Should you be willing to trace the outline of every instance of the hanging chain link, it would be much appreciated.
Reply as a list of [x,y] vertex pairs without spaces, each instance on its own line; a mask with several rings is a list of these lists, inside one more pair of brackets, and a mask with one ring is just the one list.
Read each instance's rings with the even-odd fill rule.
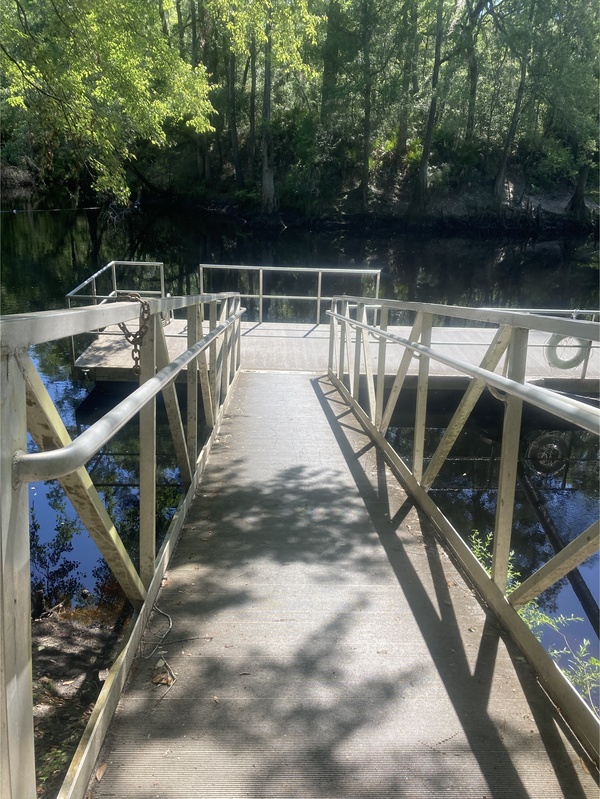
[[122,297],[120,301],[137,301],[141,304],[140,311],[139,326],[137,330],[133,332],[129,330],[124,322],[118,324],[126,339],[133,346],[132,353],[132,357],[134,364],[133,371],[134,375],[139,376],[140,372],[140,345],[148,329],[148,324],[150,317],[150,309],[148,301],[144,300],[139,293],[131,293]]

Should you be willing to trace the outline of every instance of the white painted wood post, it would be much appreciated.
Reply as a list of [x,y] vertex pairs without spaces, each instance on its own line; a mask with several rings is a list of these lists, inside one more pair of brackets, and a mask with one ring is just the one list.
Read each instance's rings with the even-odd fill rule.
[[[233,374],[234,378],[240,368],[241,362],[241,317],[238,317],[235,322],[234,328],[235,342],[235,352]],[[241,299],[239,295],[236,295],[234,305],[234,310],[237,314],[241,307]]]
[[[231,339],[231,328],[228,328],[221,337],[222,341],[222,358],[221,381],[221,396],[223,403],[228,393],[229,379],[229,370]],[[229,313],[229,298],[223,298],[221,320],[223,322],[227,320]]]
[[[363,333],[361,328],[355,327],[355,342],[354,359],[353,372],[351,380],[351,393],[354,400],[358,403],[360,383],[361,361],[361,356]],[[356,313],[357,320],[362,322],[364,303],[358,303]]]
[[[187,366],[187,420],[186,425],[187,449],[192,469],[194,470],[198,453],[197,447],[198,443],[198,362],[196,358]],[[187,345],[190,349],[201,337],[202,324],[200,317],[200,305],[193,305],[187,309]]]
[[[387,339],[383,336],[379,337],[378,354],[378,362],[376,392],[375,415],[375,427],[380,430],[383,413],[384,402],[385,372],[387,344]],[[381,314],[380,327],[382,331],[387,331],[389,316],[389,307],[383,304],[380,309]]]
[[[334,371],[335,367],[334,357],[335,359],[335,348],[337,337],[338,322],[333,316],[329,316],[329,336],[328,359],[328,371]],[[332,299],[330,309],[332,313],[338,313],[337,303],[335,299]]]
[[[341,382],[343,382],[345,365],[346,341],[348,330],[347,322],[340,322],[340,344],[338,364],[338,377]],[[341,304],[341,313],[345,318],[348,314],[348,300],[343,300]]]
[[320,325],[321,309],[322,282],[322,272],[323,271],[319,270],[318,275],[317,298],[316,325]]
[[[139,571],[141,580],[146,588],[150,585],[155,569],[156,537],[156,399],[152,398],[142,409],[139,415],[140,437],[140,489],[139,493],[140,511],[139,550]],[[148,323],[148,328],[140,346],[140,386],[156,374],[156,327],[158,323],[158,315],[152,315]]]
[[[413,473],[416,480],[420,483],[423,473],[427,399],[428,391],[429,365],[430,358],[422,353],[419,356],[419,364],[414,433],[413,452]],[[431,347],[432,314],[423,314],[421,337],[421,343],[427,347]]]
[[[496,510],[492,568],[492,579],[502,591],[506,592],[516,485],[523,399],[507,394],[505,406]],[[514,327],[508,353],[508,378],[523,384],[525,378],[528,340],[528,330]]]
[[[408,371],[412,361],[413,355],[413,351],[408,348],[405,348],[385,406],[379,430],[385,436],[391,420]],[[418,312],[408,338],[412,342],[417,342],[421,335],[423,316],[422,312]]]
[[35,799],[36,791],[32,686],[31,637],[31,586],[30,569],[28,483],[12,486],[12,456],[17,449],[27,451],[26,423],[26,390],[24,377],[14,356],[1,357],[0,390],[0,420],[1,442],[0,479],[0,538],[1,542],[0,565],[0,796],[4,799]]
[[[217,423],[219,403],[218,398],[217,363],[218,344],[216,340],[210,344],[209,368],[210,388],[211,392],[213,423]],[[209,305],[209,332],[212,332],[217,326],[217,300],[212,300]]]

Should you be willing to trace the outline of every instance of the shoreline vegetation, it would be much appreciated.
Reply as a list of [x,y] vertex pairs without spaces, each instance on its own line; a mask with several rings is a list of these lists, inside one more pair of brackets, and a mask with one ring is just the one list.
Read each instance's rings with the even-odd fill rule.
[[[572,212],[569,207],[574,189],[564,184],[543,192],[530,192],[517,180],[507,182],[505,198],[502,203],[495,202],[488,186],[472,186],[461,193],[443,189],[431,190],[428,203],[416,216],[410,213],[408,198],[381,195],[374,199],[368,212],[363,211],[350,192],[343,195],[335,206],[314,208],[310,214],[292,205],[282,206],[269,214],[263,213],[258,200],[233,192],[229,195],[214,193],[177,194],[172,192],[138,191],[136,200],[125,205],[111,204],[95,207],[107,209],[116,216],[125,216],[146,207],[158,206],[196,211],[202,215],[278,232],[290,228],[305,228],[317,231],[339,231],[359,225],[363,235],[386,235],[405,232],[428,232],[434,230],[439,233],[531,235],[537,233],[560,235],[599,234],[600,207],[588,195],[584,199],[584,212]],[[0,164],[0,181],[3,210],[17,212],[35,210],[85,210],[84,206],[67,206],[68,198],[38,191],[34,175],[24,170]]]
[[569,234],[597,230],[599,196],[598,75],[600,20],[591,1],[530,0],[380,0],[280,0],[248,2],[213,0],[21,0],[8,4],[0,20],[0,74],[4,85],[0,101],[0,166],[5,207],[16,189],[26,188],[41,208],[113,207],[117,215],[153,203],[185,203],[203,213],[219,214],[263,227],[359,224],[363,229],[468,230],[517,234],[544,231]]

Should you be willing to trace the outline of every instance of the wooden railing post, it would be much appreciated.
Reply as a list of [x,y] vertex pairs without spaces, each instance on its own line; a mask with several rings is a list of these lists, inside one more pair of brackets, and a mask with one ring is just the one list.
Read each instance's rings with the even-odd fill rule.
[[[140,510],[139,548],[140,552],[139,573],[144,586],[148,588],[153,577],[155,569],[156,535],[156,401],[153,397],[142,409],[139,414],[140,434],[140,490],[139,494]],[[156,375],[156,327],[159,316],[153,315],[149,320],[147,332],[143,338],[140,350],[140,385]]]
[[[339,327],[339,324],[333,316],[330,316],[329,327],[329,337],[328,360],[328,370],[333,372],[335,365],[335,347],[337,339],[337,331]],[[338,304],[334,297],[331,301],[331,307],[330,309],[332,313],[338,313]]]
[[323,271],[319,270],[318,275],[317,297],[317,301],[316,324],[318,325],[320,324],[321,312],[321,307],[322,285],[322,272]]
[[[355,327],[355,345],[353,371],[351,375],[351,393],[354,400],[358,403],[360,383],[361,359],[363,332],[361,328]],[[357,321],[363,321],[362,316],[363,315],[364,303],[358,303],[356,313]]]
[[[186,429],[188,454],[192,468],[194,470],[197,457],[198,431],[198,359],[194,359],[188,366],[187,371],[187,420]],[[187,313],[187,345],[190,349],[201,337],[201,330],[202,324],[200,316],[201,303],[189,307]]]
[[[505,406],[496,510],[492,568],[492,579],[503,592],[506,591],[516,484],[523,399],[507,394],[505,401]],[[525,379],[528,337],[528,330],[514,327],[508,353],[508,378],[517,382],[523,383]]]
[[[387,343],[387,339],[382,336],[379,338],[378,353],[378,363],[376,388],[375,427],[380,431],[383,414],[384,400],[385,374]],[[389,315],[389,307],[384,305],[380,310],[381,314],[380,327],[383,331],[387,331]]]
[[[430,358],[420,352],[415,417],[413,452],[413,473],[417,483],[421,481],[423,473],[427,402]],[[423,314],[421,337],[421,343],[427,347],[431,347],[432,314]]]
[[14,355],[1,357],[0,394],[0,427],[2,431],[0,470],[0,738],[0,794],[3,799],[36,799],[36,789],[32,690],[30,570],[28,484],[12,485],[12,459],[14,451],[27,449],[26,409],[26,386],[24,377]]

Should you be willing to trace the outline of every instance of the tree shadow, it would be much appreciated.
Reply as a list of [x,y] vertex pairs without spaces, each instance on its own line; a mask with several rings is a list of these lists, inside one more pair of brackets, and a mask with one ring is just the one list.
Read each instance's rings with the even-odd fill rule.
[[[387,482],[387,471],[344,404],[325,381],[314,380],[308,390],[325,414],[304,431],[303,395],[290,400],[289,434],[280,440],[277,424],[270,425],[271,409],[233,402],[182,534],[146,634],[143,656],[136,663],[126,698],[118,712],[103,757],[109,765],[92,796],[169,797],[185,787],[185,795],[245,797],[378,799],[382,797],[455,796],[481,796],[529,799],[532,795],[513,763],[502,734],[526,748],[530,741],[515,741],[520,731],[509,719],[503,734],[487,709],[497,664],[498,630],[485,624],[473,673],[473,651],[466,652],[436,540],[426,531],[423,542],[407,530],[415,512],[402,489]],[[247,425],[262,414],[260,439],[233,432],[232,419],[248,413]],[[171,685],[153,685],[152,674],[166,662],[176,679]],[[441,683],[450,701],[443,713],[436,705],[435,685]],[[307,442],[312,435],[322,441],[324,456],[315,457]],[[415,632],[424,639],[429,656],[425,661],[412,636]],[[427,575],[415,570],[412,551],[419,551]],[[570,797],[585,796],[575,777]]]

